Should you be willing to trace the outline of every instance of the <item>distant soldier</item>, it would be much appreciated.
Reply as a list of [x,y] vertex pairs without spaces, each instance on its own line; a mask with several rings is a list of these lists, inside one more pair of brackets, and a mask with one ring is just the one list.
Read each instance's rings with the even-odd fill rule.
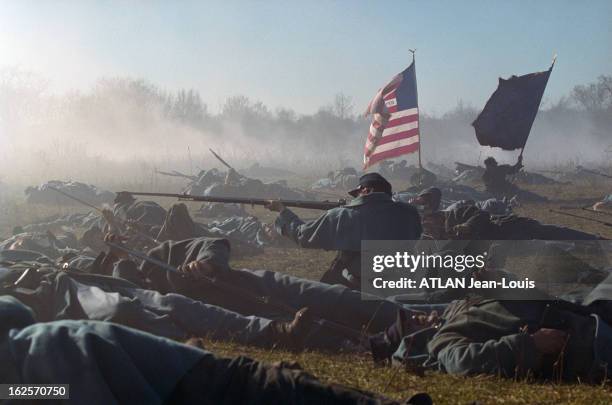
[[522,156],[519,156],[517,163],[513,166],[507,165],[498,165],[497,161],[492,157],[489,157],[484,161],[485,165],[485,171],[482,177],[486,190],[498,198],[509,197],[516,193],[517,189],[514,185],[507,180],[507,176],[508,176],[518,173],[523,166],[522,163]]
[[244,176],[240,175],[235,169],[231,168],[229,168],[226,175],[225,180],[225,185],[240,185],[243,180]]
[[441,195],[441,190],[435,187],[431,187],[424,190],[415,198],[410,202],[413,204],[418,205],[423,207],[422,221],[423,235],[423,239],[443,240],[447,238],[445,223],[446,218],[444,212],[440,211]]
[[348,204],[328,211],[317,219],[305,223],[296,214],[284,207],[280,201],[271,200],[266,208],[281,213],[275,223],[278,233],[291,239],[301,247],[339,251],[338,255],[327,272],[323,276],[320,281],[331,284],[343,284],[356,289],[360,287],[360,253],[362,240],[410,240],[419,239],[422,231],[420,217],[413,205],[392,201],[392,186],[384,177],[377,173],[369,173],[361,176],[357,188],[348,193],[355,198]]
[[[510,213],[502,215],[494,215],[486,209],[486,204],[471,203],[466,201],[462,204],[455,204],[442,212],[439,208],[442,195],[440,189],[433,187],[424,190],[411,202],[416,205],[423,206],[423,237],[428,239],[441,240],[445,239],[480,240],[530,240],[534,239],[545,240],[594,240],[603,238],[596,235],[556,225],[543,224],[531,218],[517,216]],[[492,206],[495,200],[487,200]]]
[[166,216],[166,210],[154,201],[137,201],[130,193],[124,192],[120,192],[116,194],[112,211],[113,215],[123,221],[135,221],[143,225],[154,226],[161,226]]

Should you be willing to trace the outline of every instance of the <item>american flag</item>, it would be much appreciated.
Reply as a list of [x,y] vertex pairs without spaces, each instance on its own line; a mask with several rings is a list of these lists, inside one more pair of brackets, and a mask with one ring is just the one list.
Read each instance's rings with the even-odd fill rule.
[[409,67],[394,77],[386,86],[379,90],[368,106],[365,115],[372,115],[372,120],[364,152],[364,169],[383,160],[414,152],[419,150],[419,128],[418,101],[414,60]]

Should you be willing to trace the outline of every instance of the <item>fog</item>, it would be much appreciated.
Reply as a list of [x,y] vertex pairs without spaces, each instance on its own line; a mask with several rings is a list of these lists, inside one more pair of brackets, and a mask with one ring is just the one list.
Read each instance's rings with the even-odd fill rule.
[[[190,173],[220,165],[207,150],[212,147],[237,168],[247,167],[254,163],[288,169],[309,177],[323,175],[328,171],[346,166],[361,167],[362,151],[370,120],[359,116],[364,106],[354,106],[350,95],[339,94],[315,114],[303,115],[292,110],[290,106],[272,109],[260,102],[241,95],[228,98],[213,112],[208,108],[206,95],[190,89],[166,89],[141,78],[102,78],[88,90],[59,93],[50,90],[50,82],[43,76],[19,69],[0,70],[0,180],[6,184],[29,185],[52,179],[75,180],[102,185],[152,182],[154,170],[177,170]],[[525,166],[535,168],[569,166],[576,164],[593,165],[609,164],[610,153],[605,151],[612,146],[612,107],[611,76],[603,76],[586,83],[578,83],[572,92],[560,100],[545,100],[534,124],[525,152]],[[476,165],[490,154],[505,162],[515,162],[517,153],[482,148],[477,143],[471,123],[483,106],[472,106],[459,102],[454,110],[435,116],[422,112],[421,125],[423,162],[443,163],[451,168],[456,160]],[[411,163],[417,163],[414,155],[405,158]]]

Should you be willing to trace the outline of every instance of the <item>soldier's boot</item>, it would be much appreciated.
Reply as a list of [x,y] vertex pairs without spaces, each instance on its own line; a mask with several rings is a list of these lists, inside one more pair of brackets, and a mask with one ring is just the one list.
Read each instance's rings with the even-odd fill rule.
[[400,309],[397,312],[396,321],[386,331],[378,333],[369,337],[370,348],[374,362],[376,363],[380,363],[390,359],[399,346],[403,337],[409,333],[409,320],[407,311]]
[[307,335],[312,328],[313,320],[312,313],[308,307],[305,307],[297,311],[293,320],[289,322],[273,321],[270,326],[271,335],[270,338],[272,343],[278,347],[291,350],[301,350],[305,339]]

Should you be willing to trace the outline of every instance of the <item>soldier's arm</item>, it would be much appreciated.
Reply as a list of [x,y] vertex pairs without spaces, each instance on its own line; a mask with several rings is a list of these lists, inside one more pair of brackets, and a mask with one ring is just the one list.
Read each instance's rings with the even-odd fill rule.
[[278,233],[291,239],[300,246],[305,248],[324,249],[331,250],[335,248],[335,243],[334,241],[336,233],[332,224],[333,218],[332,210],[324,214],[317,219],[306,223],[300,219],[297,215],[285,207],[280,213],[275,222],[275,226]]
[[522,157],[519,157],[519,158],[516,164],[512,166],[508,165],[502,165],[506,167],[507,167],[507,175],[510,175],[518,173],[523,167],[522,162]]
[[[181,269],[193,262],[201,262],[209,265],[210,269],[217,273],[229,269],[230,246],[229,241],[225,239],[201,237],[189,240],[181,241],[166,241],[150,251],[148,255],[156,259],[169,264],[177,269]],[[153,263],[143,262],[141,270],[145,277],[149,278],[154,288],[163,292],[180,290],[184,287],[190,284],[189,278],[185,279],[180,275],[158,268]]]
[[198,251],[196,261],[205,262],[213,266],[215,269],[224,270],[229,268],[230,248],[230,244],[227,239],[217,238],[202,238],[202,244]]
[[468,206],[455,209],[449,213],[446,219],[446,232],[456,232],[457,228],[461,228],[463,233],[460,237],[471,238],[477,237],[486,231],[490,222],[490,214],[481,210],[474,206]]

